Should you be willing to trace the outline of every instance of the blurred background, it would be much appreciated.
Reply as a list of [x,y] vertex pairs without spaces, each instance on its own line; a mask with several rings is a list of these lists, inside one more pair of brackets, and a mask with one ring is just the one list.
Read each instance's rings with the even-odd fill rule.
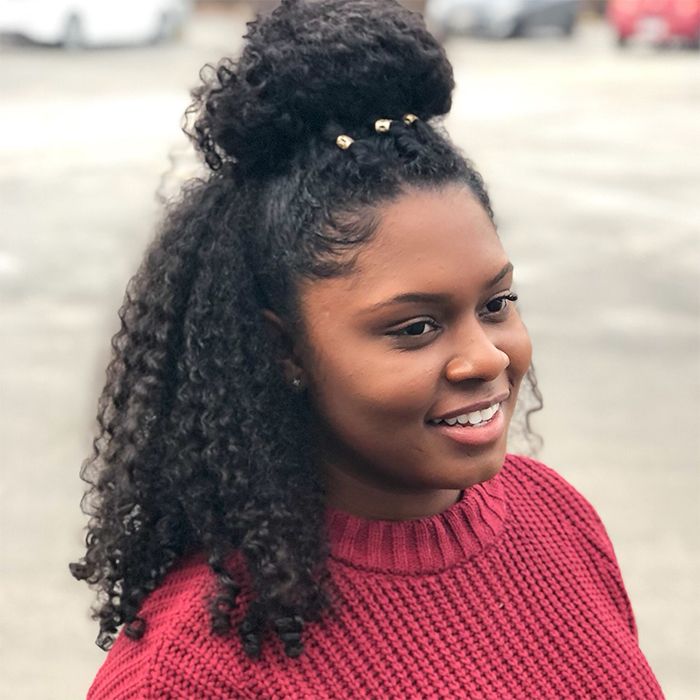
[[[447,128],[483,173],[490,188],[502,236],[516,267],[522,310],[533,337],[537,370],[546,405],[533,424],[545,440],[541,457],[574,484],[597,508],[613,541],[638,622],[641,646],[669,699],[699,699],[698,523],[700,508],[700,60],[698,50],[700,3],[694,0],[625,0],[605,2],[433,0],[406,3],[423,12],[453,60],[458,88]],[[90,448],[95,409],[124,288],[152,235],[163,201],[199,168],[179,125],[201,65],[238,52],[246,21],[271,3],[194,3],[183,0],[0,0],[0,167],[2,218],[0,233],[0,441],[3,449],[1,491],[0,696],[14,698],[82,698],[105,655],[93,644],[97,629],[88,616],[92,593],[70,577],[67,564],[82,555],[85,520],[78,507],[83,488],[77,473]]]

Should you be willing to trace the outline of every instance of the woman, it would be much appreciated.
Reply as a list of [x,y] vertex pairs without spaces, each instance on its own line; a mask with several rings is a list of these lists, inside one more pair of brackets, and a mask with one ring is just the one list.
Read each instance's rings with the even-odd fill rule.
[[451,65],[420,19],[390,0],[325,0],[309,4],[288,0],[269,17],[251,24],[240,60],[223,62],[195,93],[193,137],[212,173],[186,187],[128,290],[99,412],[100,434],[82,475],[91,485],[84,508],[91,514],[85,558],[71,570],[98,589],[99,646],[111,649],[90,690],[89,698],[659,698],[662,693],[637,644],[635,623],[610,541],[593,507],[556,473],[532,459],[506,454],[506,438],[523,380],[538,397],[530,367],[531,343],[514,305],[513,268],[499,240],[483,180],[434,121],[449,111],[453,86]]

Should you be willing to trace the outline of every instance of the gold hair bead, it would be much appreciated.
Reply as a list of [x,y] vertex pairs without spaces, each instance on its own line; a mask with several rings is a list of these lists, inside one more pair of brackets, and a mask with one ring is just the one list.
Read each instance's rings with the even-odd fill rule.
[[402,120],[405,124],[410,125],[414,123],[414,122],[418,120],[418,118],[415,114],[409,113],[408,113],[404,115]]
[[381,133],[388,133],[391,126],[392,120],[388,119],[379,119],[375,121],[374,127],[376,132]]
[[340,134],[336,139],[336,145],[343,150],[347,150],[351,146],[354,141],[351,137],[345,134]]

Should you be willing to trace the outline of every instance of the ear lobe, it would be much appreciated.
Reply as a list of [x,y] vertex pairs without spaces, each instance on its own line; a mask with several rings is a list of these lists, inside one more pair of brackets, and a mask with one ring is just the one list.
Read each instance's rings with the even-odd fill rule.
[[291,383],[300,376],[303,372],[296,355],[294,338],[286,322],[270,309],[263,309],[261,313],[265,327],[271,342],[276,361],[280,366],[287,381]]

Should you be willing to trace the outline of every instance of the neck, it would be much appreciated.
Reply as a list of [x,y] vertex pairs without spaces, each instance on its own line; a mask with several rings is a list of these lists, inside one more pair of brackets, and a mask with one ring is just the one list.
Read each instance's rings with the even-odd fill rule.
[[324,469],[326,492],[326,502],[328,506],[361,518],[384,520],[401,520],[416,519],[435,515],[448,509],[460,499],[461,493],[460,489],[437,489],[415,490],[403,489],[386,484],[371,483],[353,474],[333,466],[329,466]]

